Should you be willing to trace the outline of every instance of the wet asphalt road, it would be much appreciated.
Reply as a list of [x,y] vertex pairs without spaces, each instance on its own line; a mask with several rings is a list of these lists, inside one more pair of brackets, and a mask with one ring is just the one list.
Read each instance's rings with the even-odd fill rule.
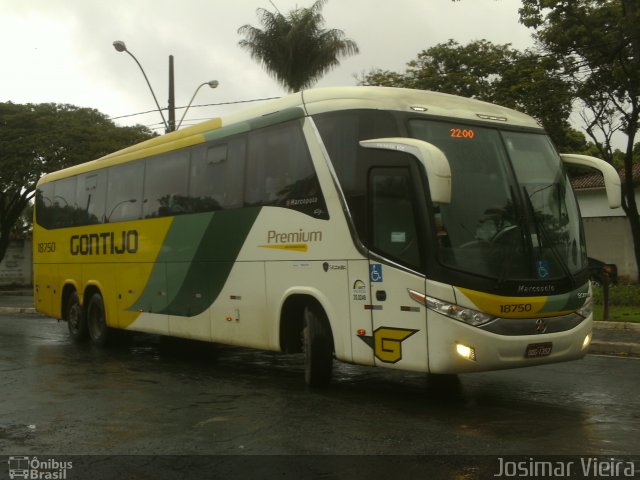
[[632,455],[640,453],[637,438],[640,427],[640,359],[590,355],[582,361],[526,369],[461,376],[456,384],[432,384],[424,375],[337,364],[333,383],[327,390],[309,391],[303,384],[302,357],[226,347],[166,346],[156,337],[139,335],[126,345],[105,349],[69,343],[65,323],[35,315],[0,315],[0,452],[4,455],[180,455],[406,455]]

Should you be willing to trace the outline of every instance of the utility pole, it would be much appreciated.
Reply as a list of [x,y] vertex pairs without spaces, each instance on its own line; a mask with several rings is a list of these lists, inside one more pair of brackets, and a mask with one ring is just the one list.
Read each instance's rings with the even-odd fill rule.
[[168,110],[168,123],[167,134],[176,130],[175,113],[175,98],[174,75],[174,59],[173,55],[169,55],[169,87]]
[[[176,132],[176,122],[175,113],[176,109],[175,102],[174,61],[173,55],[169,55],[169,81],[168,104],[168,123],[165,119],[162,109],[159,104],[155,94],[147,76],[142,66],[135,56],[129,51],[123,41],[114,41],[113,45],[117,52],[126,52],[136,63],[140,69],[149,88],[163,121],[165,128],[165,133]],[[218,80],[211,80],[198,86],[185,110],[178,126],[179,128],[183,120],[197,93],[202,86],[207,85],[211,88],[217,88],[218,84]]]

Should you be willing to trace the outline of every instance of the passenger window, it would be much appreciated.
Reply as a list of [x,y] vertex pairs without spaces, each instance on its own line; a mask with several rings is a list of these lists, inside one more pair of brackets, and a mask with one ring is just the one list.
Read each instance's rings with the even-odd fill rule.
[[246,151],[246,141],[240,137],[223,144],[208,144],[195,150],[191,167],[191,181],[190,196],[194,211],[207,211],[242,207],[244,167]]
[[144,218],[160,217],[185,213],[189,213],[188,193],[189,151],[181,150],[163,156],[150,158],[146,160],[144,195],[145,197],[143,209]]
[[108,184],[105,222],[109,223],[129,220],[140,219],[142,215],[142,193],[144,169],[144,161],[131,162],[131,163],[114,166],[109,169],[108,178]]
[[38,187],[35,198],[36,208],[36,220],[39,225],[45,228],[50,229],[54,227],[54,210],[52,207],[53,203],[54,187],[54,183],[47,183]]
[[104,222],[105,216],[106,193],[107,187],[107,171],[104,169],[78,176],[77,193],[77,202],[80,213],[77,225],[92,225]]
[[70,227],[74,225],[76,220],[75,218],[78,210],[76,202],[76,185],[77,181],[76,177],[71,177],[55,182],[54,194],[51,200],[51,207],[53,211],[53,228],[59,228]]
[[249,136],[246,183],[245,184],[245,205],[276,206],[296,210],[317,218],[328,219],[328,214],[325,203],[306,143],[299,124],[294,122],[266,128],[253,132]]

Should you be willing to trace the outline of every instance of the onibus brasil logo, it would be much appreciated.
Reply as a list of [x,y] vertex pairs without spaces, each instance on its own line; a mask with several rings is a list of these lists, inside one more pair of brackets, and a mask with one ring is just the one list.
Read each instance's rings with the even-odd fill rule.
[[8,459],[9,479],[56,480],[63,480],[67,479],[67,472],[73,468],[71,461],[60,461],[49,458],[42,460],[36,457],[20,456],[10,456]]

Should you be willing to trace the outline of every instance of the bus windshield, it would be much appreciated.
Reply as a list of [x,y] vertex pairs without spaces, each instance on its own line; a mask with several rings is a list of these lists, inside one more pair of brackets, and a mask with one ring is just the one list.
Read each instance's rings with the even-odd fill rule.
[[492,128],[424,120],[411,120],[410,124],[411,136],[434,144],[446,154],[452,169],[452,202],[447,205],[435,205],[435,219],[441,263],[451,268],[473,274],[496,279],[547,280],[568,277],[585,269],[587,260],[585,243],[580,224],[577,204],[560,159],[546,135],[542,134],[500,130]]

